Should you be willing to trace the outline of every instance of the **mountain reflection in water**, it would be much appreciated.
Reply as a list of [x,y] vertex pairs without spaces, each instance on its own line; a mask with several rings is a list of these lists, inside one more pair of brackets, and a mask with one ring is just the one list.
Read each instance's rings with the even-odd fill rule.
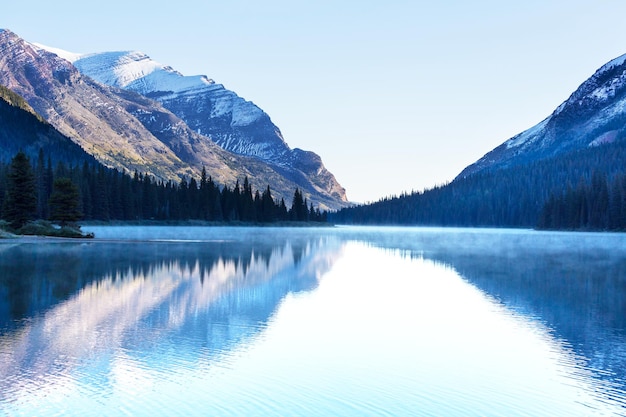
[[626,234],[610,233],[579,233],[489,229],[388,228],[384,233],[374,227],[351,232],[351,238],[365,241],[377,247],[403,251],[407,256],[428,259],[453,269],[465,280],[514,313],[536,322],[549,330],[552,336],[570,350],[579,369],[594,370],[590,375],[611,385],[618,394],[617,398],[626,408]]
[[412,416],[421,415],[625,415],[626,406],[626,234],[542,233],[518,230],[348,227],[311,229],[301,228],[102,228],[95,231],[99,239],[88,243],[28,243],[0,242],[0,416],[5,409],[10,415],[207,415],[257,416],[340,415]]
[[337,243],[321,237],[316,240],[284,240],[263,245],[224,241],[199,243],[144,242],[23,244],[0,246],[0,398],[29,384],[45,386],[66,375],[91,357],[111,355],[119,350],[140,361],[159,362],[159,356],[169,353],[160,351],[161,342],[168,341],[164,346],[176,345],[178,360],[195,361],[225,354],[244,341],[254,337],[262,330],[286,295],[316,288],[320,274],[329,269],[339,250]]

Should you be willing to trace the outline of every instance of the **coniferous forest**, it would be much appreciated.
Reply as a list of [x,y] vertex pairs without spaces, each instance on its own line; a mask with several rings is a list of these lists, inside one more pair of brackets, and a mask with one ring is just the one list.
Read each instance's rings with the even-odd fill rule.
[[375,203],[347,208],[331,214],[329,218],[333,223],[433,226],[488,227],[511,227],[586,230],[626,230],[626,184],[624,178],[626,170],[626,141],[619,141],[614,143],[572,152],[557,158],[546,159],[491,172],[484,171],[429,189],[381,199]]
[[538,228],[553,230],[593,230],[626,231],[626,175],[621,175],[610,180],[603,174],[595,173],[589,183],[582,182],[575,187],[569,187],[561,193],[550,196],[543,208],[538,221]]
[[80,220],[121,221],[134,221],[147,220],[170,221],[200,220],[210,222],[241,222],[250,223],[295,222],[326,222],[327,213],[313,207],[299,189],[295,190],[289,209],[283,199],[274,201],[269,184],[264,191],[253,191],[247,177],[233,185],[220,187],[203,170],[201,179],[190,178],[182,180],[178,183],[160,181],[150,176],[135,172],[133,176],[95,164],[84,163],[80,166],[71,166],[59,161],[55,166],[41,150],[34,164],[24,153],[20,152],[9,162],[0,162],[0,197],[1,217],[17,229],[33,219],[50,219],[61,224]]

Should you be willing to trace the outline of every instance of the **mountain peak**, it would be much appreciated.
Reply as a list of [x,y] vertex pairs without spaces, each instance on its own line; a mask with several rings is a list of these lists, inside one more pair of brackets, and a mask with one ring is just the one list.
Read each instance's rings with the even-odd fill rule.
[[119,88],[133,91],[142,95],[154,98],[164,103],[171,99],[177,100],[183,97],[187,100],[196,101],[206,99],[206,95],[211,95],[211,104],[210,118],[228,118],[230,126],[248,126],[263,119],[268,117],[258,106],[238,96],[233,92],[216,83],[205,75],[185,76],[171,67],[163,65],[152,59],[144,53],[136,51],[119,51],[96,53],[83,55],[73,62],[78,70],[101,83]]
[[597,72],[598,73],[613,69],[614,68],[625,64],[626,62],[626,54],[624,54],[610,61],[599,69]]
[[38,49],[44,50],[53,53],[62,58],[72,63],[84,54],[70,52],[60,49],[51,47],[38,43],[32,43],[32,45]]
[[132,90],[144,95],[153,92],[163,92],[178,93],[206,89],[213,85],[214,81],[203,75],[195,76],[184,76],[169,66],[165,66],[150,58],[147,54],[137,51],[120,51],[116,52],[107,52],[84,55],[75,61],[74,65],[82,72],[102,83],[120,88]]
[[61,49],[40,44],[34,44],[38,47],[53,53],[71,62],[79,71],[88,75],[100,83],[124,89],[129,89],[144,95],[148,93],[157,91],[161,93],[178,93],[186,91],[206,89],[216,83],[205,75],[191,76],[184,76],[170,66],[162,65],[143,52],[131,50],[82,54],[70,52]]
[[19,94],[47,121],[106,166],[128,172],[145,172],[160,179],[175,180],[197,176],[203,166],[218,184],[231,185],[238,178],[246,176],[261,190],[269,183],[277,196],[288,199],[296,187],[304,191],[309,199],[323,208],[335,208],[346,203],[345,191],[321,163],[321,159],[313,153],[294,153],[286,145],[278,129],[260,108],[204,76],[187,77],[137,51],[123,51],[84,55],[29,43],[6,29],[0,33],[0,83]]
[[179,117],[194,131],[208,138],[227,151],[265,161],[275,167],[304,188],[312,188],[323,194],[332,195],[335,200],[346,201],[345,191],[323,165],[320,157],[312,152],[297,152],[289,148],[278,128],[261,108],[205,76],[184,76],[169,66],[162,65],[143,53],[134,51],[110,52],[85,55],[73,63],[80,72],[104,84],[132,91],[159,101],[166,108]]
[[463,178],[484,170],[491,171],[545,159],[573,151],[626,139],[626,54],[610,61],[601,67],[572,93],[569,98],[556,108],[554,112],[540,123],[511,138],[462,171],[457,178]]

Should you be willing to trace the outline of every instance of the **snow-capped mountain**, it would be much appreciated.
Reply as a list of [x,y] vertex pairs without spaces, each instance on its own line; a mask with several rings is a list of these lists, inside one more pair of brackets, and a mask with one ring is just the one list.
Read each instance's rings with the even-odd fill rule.
[[[322,208],[335,208],[345,204],[345,192],[329,172],[324,178],[326,182],[321,187],[319,178],[310,178],[302,171],[290,171],[257,158],[230,152],[215,144],[208,136],[201,134],[157,101],[132,91],[106,85],[80,73],[68,60],[49,50],[25,41],[9,30],[1,30],[0,35],[0,83],[23,97],[34,110],[62,133],[70,138],[104,165],[131,173],[137,171],[150,174],[161,179],[177,181],[183,177],[194,176],[198,178],[203,166],[216,182],[230,186],[245,176],[249,177],[252,187],[261,190],[270,184],[275,198],[283,198],[289,202],[295,188],[300,188],[309,200]],[[176,83],[179,92],[195,90],[200,83],[210,89],[218,86],[201,76]],[[240,124],[254,117],[241,114]],[[76,56],[62,55],[75,60]],[[323,168],[320,161],[314,166]]]
[[273,124],[269,116],[255,104],[244,99],[205,76],[184,76],[170,67],[162,65],[141,52],[109,52],[80,55],[41,46],[71,61],[80,72],[103,84],[134,92],[158,101],[167,109],[183,120],[193,131],[210,139],[224,149],[237,154],[258,158],[272,165],[285,176],[306,189],[312,188],[321,193],[327,194],[341,202],[347,201],[344,189],[324,166],[320,157],[314,153],[297,149],[291,149],[284,140],[278,127]]
[[486,170],[490,171],[524,164],[530,162],[557,156],[571,151],[593,147],[626,139],[626,54],[607,63],[599,69],[547,118],[535,126],[511,138],[462,171],[458,178],[462,178]]
[[141,52],[108,52],[96,54],[79,55],[63,52],[57,49],[66,59],[70,59],[80,72],[104,84],[136,92],[142,95],[158,99],[162,102],[168,102],[178,97],[184,97],[194,100],[203,96],[209,99],[211,110],[209,117],[216,118],[231,115],[231,126],[247,126],[267,115],[259,108],[252,103],[246,101],[205,76],[184,76],[170,67],[163,66]]

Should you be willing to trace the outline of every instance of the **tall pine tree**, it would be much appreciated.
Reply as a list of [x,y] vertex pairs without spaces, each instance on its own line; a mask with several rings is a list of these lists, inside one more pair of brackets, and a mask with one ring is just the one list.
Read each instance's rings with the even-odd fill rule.
[[49,200],[50,210],[50,219],[58,222],[62,227],[69,223],[74,223],[83,217],[80,208],[80,193],[78,187],[68,178],[57,178],[53,184],[53,190]]
[[35,219],[37,212],[37,194],[36,181],[31,164],[26,154],[20,151],[12,160],[10,166],[7,179],[7,186],[6,197],[4,201],[3,214],[4,219],[10,222],[11,226],[16,229],[19,229],[29,221]]

